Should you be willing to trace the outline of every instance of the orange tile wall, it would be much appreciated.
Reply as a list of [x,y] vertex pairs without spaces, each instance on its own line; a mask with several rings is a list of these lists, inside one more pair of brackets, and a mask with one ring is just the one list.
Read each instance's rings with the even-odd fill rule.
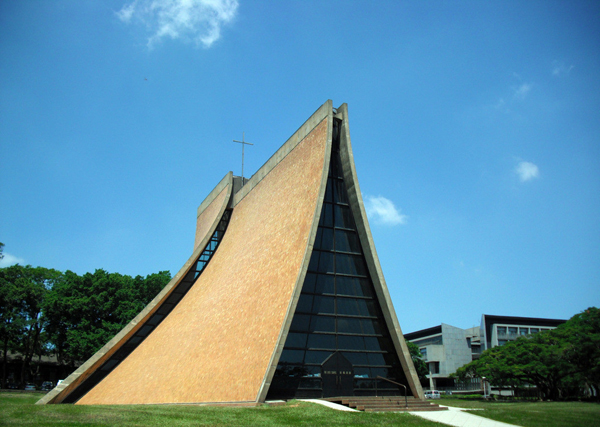
[[254,188],[235,208],[226,234],[217,252],[197,282],[174,310],[140,346],[109,375],[77,403],[85,404],[194,403],[255,401],[275,347],[302,262],[315,210],[322,176],[327,138],[327,119],[325,119]]

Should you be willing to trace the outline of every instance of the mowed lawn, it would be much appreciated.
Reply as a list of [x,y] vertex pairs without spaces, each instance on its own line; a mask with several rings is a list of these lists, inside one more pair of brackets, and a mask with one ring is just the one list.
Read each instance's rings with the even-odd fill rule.
[[[319,405],[291,400],[287,405],[274,407],[264,406],[253,408],[232,408],[180,405],[130,405],[102,406],[54,405],[34,405],[43,393],[16,393],[2,392],[0,396],[0,426],[170,426],[324,426],[328,427],[343,426],[385,426],[440,427],[444,426],[409,414],[395,413],[372,413],[336,411]],[[473,401],[454,399],[441,399],[440,404],[475,409],[472,414],[525,427],[600,427],[600,404],[579,402],[520,402],[512,403]]]
[[265,406],[250,408],[230,408],[180,405],[141,405],[91,406],[66,405],[34,405],[43,394],[39,393],[0,393],[0,426],[162,426],[324,426],[329,427],[340,426],[371,426],[446,427],[441,424],[431,422],[409,414],[348,412],[337,411],[315,404],[293,401],[284,406],[271,407]]
[[445,398],[440,401],[442,405],[473,409],[472,414],[511,424],[528,427],[600,427],[600,404],[583,402],[541,402],[537,401],[527,402],[491,402],[464,400],[451,398]]

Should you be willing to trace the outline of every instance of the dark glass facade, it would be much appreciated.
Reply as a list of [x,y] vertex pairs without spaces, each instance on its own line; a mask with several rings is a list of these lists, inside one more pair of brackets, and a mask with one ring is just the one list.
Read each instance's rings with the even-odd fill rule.
[[[401,394],[396,386],[386,381],[377,380],[378,375],[406,385],[406,380],[379,305],[365,260],[349,203],[341,168],[339,145],[334,128],[334,142],[323,208],[307,274],[279,363],[266,399],[305,397],[319,397],[337,395],[335,390],[328,390],[326,374],[335,370],[324,370],[322,366],[330,361],[333,356],[351,364],[353,381],[349,390],[337,391],[346,395],[370,395]],[[339,371],[345,373],[349,370],[345,367]]]

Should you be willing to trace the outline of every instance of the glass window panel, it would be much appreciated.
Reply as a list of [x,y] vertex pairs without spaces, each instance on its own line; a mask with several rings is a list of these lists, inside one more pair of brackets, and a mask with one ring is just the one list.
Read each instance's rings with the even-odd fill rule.
[[367,271],[366,266],[361,256],[342,254],[337,254],[336,259],[336,272],[344,274],[356,275],[367,276]]
[[311,325],[311,332],[335,332],[335,318],[328,316],[312,316]]
[[365,350],[365,344],[364,340],[362,336],[340,335],[338,337],[338,348],[342,350]]
[[316,313],[335,314],[334,307],[334,298],[332,297],[318,296],[318,295],[314,297],[313,308],[312,312]]
[[538,328],[530,328],[530,333],[532,334],[537,333],[539,332]]
[[361,315],[359,307],[357,304],[357,300],[349,298],[337,298],[337,313],[341,315]]
[[332,335],[320,334],[310,334],[308,338],[308,348],[313,349],[329,349],[334,350],[336,349],[335,340],[335,335],[331,334]]
[[325,201],[331,203],[333,202],[333,189],[332,178],[328,178],[325,195]]
[[319,237],[319,232],[321,236],[320,245],[317,249],[328,250],[334,250],[334,241],[333,243],[334,230],[329,228],[324,228],[320,227],[318,231],[317,237]]
[[529,333],[529,332],[528,328],[519,328],[519,331],[520,335],[528,335]]
[[309,329],[310,319],[310,315],[295,314],[292,321],[290,328],[290,330],[295,331],[308,331]]
[[310,378],[304,377],[300,379],[299,388],[306,389],[320,389],[322,388],[321,383],[321,379],[319,378]]
[[378,337],[365,337],[365,341],[366,349],[372,351],[381,351],[382,349],[379,342]]
[[320,254],[321,253],[317,251],[313,251],[309,264],[308,269],[308,271],[318,272],[318,266]]
[[295,350],[283,349],[281,357],[279,363],[302,363],[303,361],[304,355],[304,351],[302,350]]
[[334,276],[328,275],[318,275],[316,284],[315,289],[315,293],[320,294],[334,294]]
[[290,332],[287,337],[285,345],[285,347],[290,347],[305,348],[306,346],[307,338],[307,334],[303,333],[298,333]]
[[360,320],[363,330],[364,334],[378,334],[377,330],[379,329],[379,325],[374,323],[378,322],[375,320],[366,319],[362,319]]
[[368,365],[368,361],[367,354],[365,353],[343,352],[342,354],[354,365]]
[[321,375],[321,368],[317,366],[304,366],[305,376],[310,377],[320,377]]
[[339,295],[353,295],[351,296],[357,295],[358,285],[358,278],[341,276],[337,276],[336,279],[336,293]]
[[329,227],[333,227],[333,205],[328,203],[324,203],[322,209],[321,217],[320,220],[319,225],[322,226]]
[[315,237],[314,248],[317,249],[321,249],[322,233],[323,228],[321,227],[320,226],[317,230],[316,236]]
[[344,181],[337,179],[339,180],[334,180],[333,185],[334,193],[333,191],[334,202],[348,204],[348,199]]
[[361,253],[361,248],[358,236],[355,232],[336,229],[335,232],[335,251],[350,252]]
[[374,295],[373,288],[373,286],[370,280],[361,278],[362,279],[358,279],[359,283],[359,289],[358,296],[371,297]]
[[[334,273],[334,254],[330,252],[320,252],[320,258],[318,272],[323,273]],[[317,251],[314,251],[313,254],[318,253]]]
[[337,320],[337,333],[362,333],[361,324],[361,319],[350,318],[338,317]]
[[317,280],[317,274],[311,273],[307,273],[305,280],[303,285],[302,292],[313,293],[314,293],[315,289],[315,283]]
[[305,363],[322,364],[324,360],[332,354],[332,352],[324,351],[314,351],[308,350],[310,351],[306,351]]
[[394,351],[393,353],[384,353],[383,356],[385,363],[383,364],[388,365],[392,365],[394,366],[399,363],[397,355]]
[[371,365],[384,365],[386,364],[382,353],[368,353],[368,358],[370,366]]
[[508,329],[508,333],[511,335],[517,335],[518,329],[517,327],[509,327]]
[[377,316],[377,313],[375,307],[375,302],[372,300],[366,300],[362,299],[357,301],[361,315],[366,316]]
[[354,229],[354,223],[352,219],[350,208],[346,206],[340,205],[334,205],[335,219],[334,218],[335,227],[343,228]]
[[332,156],[330,164],[330,172],[329,176],[337,177],[341,178],[342,177],[342,173],[341,164],[339,153],[334,153]]
[[368,378],[370,375],[370,368],[366,367],[358,367],[354,368],[354,377],[357,378]]
[[354,388],[356,389],[367,390],[374,389],[375,387],[375,381],[370,379],[355,379],[354,382]]
[[309,294],[301,294],[296,308],[296,312],[300,312],[309,313],[311,312],[313,296]]
[[370,368],[370,374],[372,378],[377,378],[375,377],[379,376],[386,378],[390,378],[388,376],[388,368],[383,367],[380,367],[376,368]]

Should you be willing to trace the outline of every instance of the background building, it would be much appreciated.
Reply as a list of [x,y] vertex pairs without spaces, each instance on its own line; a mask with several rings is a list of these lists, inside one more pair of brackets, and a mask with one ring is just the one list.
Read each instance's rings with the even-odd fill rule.
[[[483,314],[481,320],[481,326],[463,329],[442,323],[441,325],[406,334],[404,338],[418,346],[429,369],[429,389],[452,390],[458,389],[453,380],[449,378],[457,369],[478,358],[483,351],[516,339],[520,336],[532,334],[555,328],[566,321],[561,319],[551,319],[489,315]],[[461,385],[460,387],[471,389],[481,387],[477,379],[472,385]]]

